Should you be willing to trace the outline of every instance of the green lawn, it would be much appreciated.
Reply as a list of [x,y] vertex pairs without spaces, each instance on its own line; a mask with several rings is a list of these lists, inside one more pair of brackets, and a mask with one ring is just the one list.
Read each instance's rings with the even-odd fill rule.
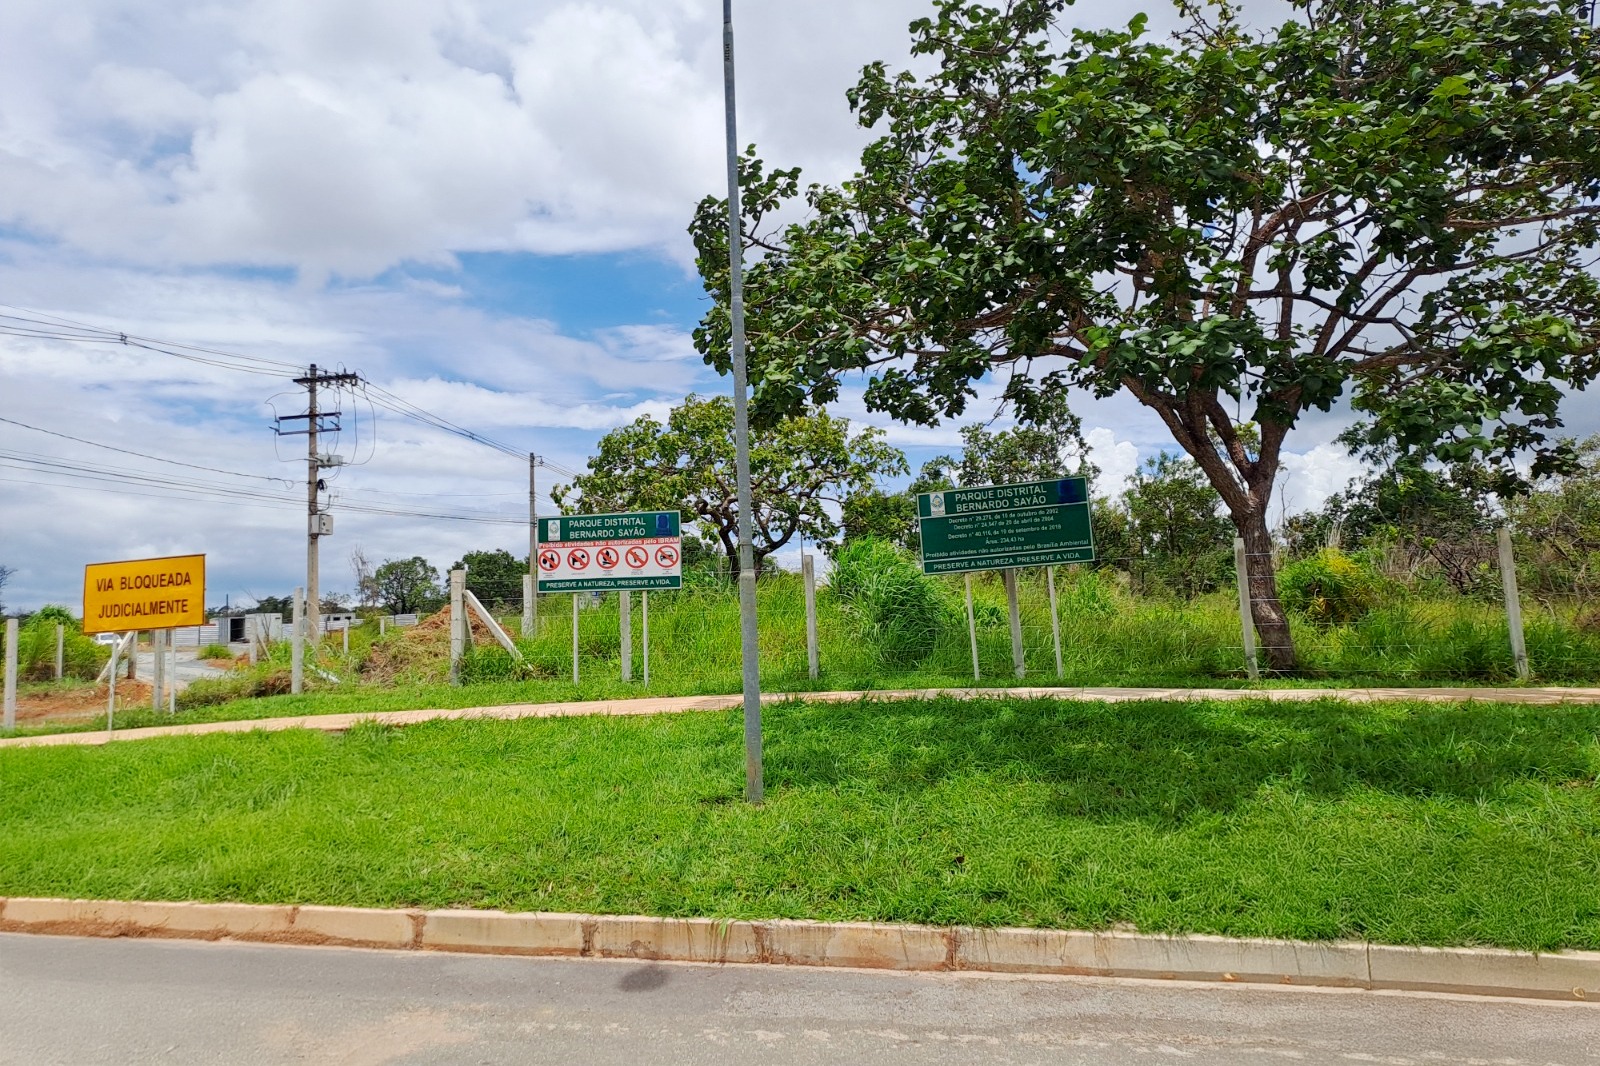
[[767,711],[767,805],[755,810],[742,803],[741,727],[737,713],[365,727],[343,736],[304,732],[189,738],[100,747],[0,751],[0,894],[350,904],[1090,927],[1129,922],[1143,930],[1535,948],[1600,948],[1600,707],[1160,703],[1124,705],[1016,700],[777,705]]

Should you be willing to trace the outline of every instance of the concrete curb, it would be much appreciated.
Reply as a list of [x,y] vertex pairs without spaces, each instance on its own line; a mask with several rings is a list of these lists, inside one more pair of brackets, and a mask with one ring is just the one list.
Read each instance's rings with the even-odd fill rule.
[[1424,991],[1582,1001],[1600,998],[1600,952],[1525,953],[1492,949],[1448,949],[1378,945],[1353,941],[1315,942],[1106,932],[770,920],[756,921],[462,910],[368,909],[346,907],[0,898],[0,932],[110,937],[152,937],[541,956],[624,958],[720,964],[776,964],[938,972],[955,971],[1067,975]]
[[[786,693],[768,693],[761,698],[764,705],[786,701],[845,702],[866,699],[875,700],[1023,698],[1103,702],[1264,700],[1270,702],[1303,702],[1321,700],[1361,703],[1400,701],[1429,702],[1490,702],[1551,706],[1600,703],[1600,688],[1478,688],[1226,689],[1052,687],[1013,687],[1005,688],[949,688]],[[536,704],[511,704],[485,707],[329,714],[146,727],[108,733],[101,731],[54,733],[0,739],[0,748],[94,745],[165,737],[305,729],[339,734],[365,722],[398,727],[440,720],[506,720],[593,716],[632,716],[727,710],[741,706],[742,696],[657,697]]]

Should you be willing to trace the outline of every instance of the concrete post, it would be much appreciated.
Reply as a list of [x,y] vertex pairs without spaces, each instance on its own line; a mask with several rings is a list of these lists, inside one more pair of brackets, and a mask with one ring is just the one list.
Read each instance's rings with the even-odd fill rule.
[[1531,670],[1526,650],[1520,604],[1520,596],[1517,580],[1512,542],[1509,528],[1501,526],[1497,534],[1499,558],[1511,646],[1518,678],[1525,681],[1531,677]]
[[523,637],[530,637],[534,635],[536,611],[535,598],[535,578],[531,575],[522,575],[522,590],[523,605],[521,629]]
[[648,689],[650,678],[649,622],[648,611],[648,590],[642,590],[641,595],[642,649],[642,683]]
[[1057,595],[1055,581],[1055,567],[1050,565],[1047,569],[1047,578],[1056,672],[1058,680],[1064,679],[1064,675]]
[[626,682],[631,682],[633,673],[631,614],[631,592],[624,590],[619,594],[619,638],[621,665],[621,679]]
[[[114,725],[115,693],[115,686],[118,670],[118,655],[125,638],[119,634],[117,641],[113,643],[111,658],[108,664],[108,701],[107,730],[108,734],[113,731]],[[130,644],[130,654],[132,654],[136,644]],[[129,634],[128,638],[134,638],[136,634]]]
[[818,680],[820,672],[816,606],[816,596],[814,556],[808,554],[802,557],[802,570],[806,619],[806,628],[808,675],[812,680]]
[[449,605],[450,659],[449,676],[452,683],[459,682],[460,661],[465,653],[467,626],[468,626],[464,601],[464,583],[466,574],[465,570],[452,570],[449,575]]
[[1018,679],[1025,677],[1025,667],[1018,588],[1017,571],[1013,568],[1008,568],[1003,571],[1003,578],[1008,600],[1008,604],[1014,673]]
[[64,627],[61,623],[56,628],[56,638],[54,668],[54,674],[55,680],[60,681],[64,679]]
[[164,630],[154,630],[152,635],[151,710],[160,710],[163,701],[166,666],[166,644],[168,637],[168,632]]
[[582,593],[572,593],[572,674],[574,686],[580,683],[579,669],[579,603]]
[[5,729],[14,729],[16,724],[18,653],[18,622],[14,617],[5,620],[5,638],[3,692],[3,724]]
[[965,594],[965,602],[969,633],[974,679],[975,683],[981,679],[979,664],[979,655],[975,624],[972,584],[972,574],[968,572],[964,574]]
[[291,694],[301,694],[303,690],[304,670],[305,624],[305,592],[303,587],[295,588],[292,611],[291,656]]
[[136,631],[132,636],[127,653],[126,679],[135,681],[136,677],[137,654],[139,639]]
[[1235,537],[1234,542],[1234,552],[1241,624],[1241,631],[1247,674],[1251,680],[1259,680],[1259,669],[1253,613],[1249,584],[1245,543],[1241,537]]

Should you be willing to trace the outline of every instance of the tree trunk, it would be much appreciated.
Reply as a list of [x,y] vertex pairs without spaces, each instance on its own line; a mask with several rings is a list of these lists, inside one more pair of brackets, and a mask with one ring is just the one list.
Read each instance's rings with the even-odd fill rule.
[[1261,650],[1270,669],[1282,673],[1293,672],[1296,666],[1296,656],[1287,616],[1279,600],[1272,563],[1272,539],[1268,528],[1264,508],[1253,508],[1243,513],[1230,512],[1235,526],[1244,542],[1246,567],[1253,619]]

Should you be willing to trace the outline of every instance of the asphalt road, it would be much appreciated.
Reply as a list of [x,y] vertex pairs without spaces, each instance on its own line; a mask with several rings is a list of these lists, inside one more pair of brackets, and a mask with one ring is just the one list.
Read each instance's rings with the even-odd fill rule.
[[[196,650],[192,648],[179,648],[177,652],[177,668],[178,690],[182,691],[194,680],[223,676],[227,672],[225,668],[217,665],[212,661],[198,659]],[[136,677],[147,682],[153,681],[154,671],[154,653],[141,649],[137,654]]]
[[982,975],[914,975],[794,968],[540,959],[232,944],[0,935],[0,1062],[22,1064],[229,1063],[427,1064],[432,1063],[733,1064],[1147,1064],[1168,1061],[1217,1066],[1253,1063],[1544,1066],[1600,1063],[1600,1008],[1588,1005],[1433,996]]

